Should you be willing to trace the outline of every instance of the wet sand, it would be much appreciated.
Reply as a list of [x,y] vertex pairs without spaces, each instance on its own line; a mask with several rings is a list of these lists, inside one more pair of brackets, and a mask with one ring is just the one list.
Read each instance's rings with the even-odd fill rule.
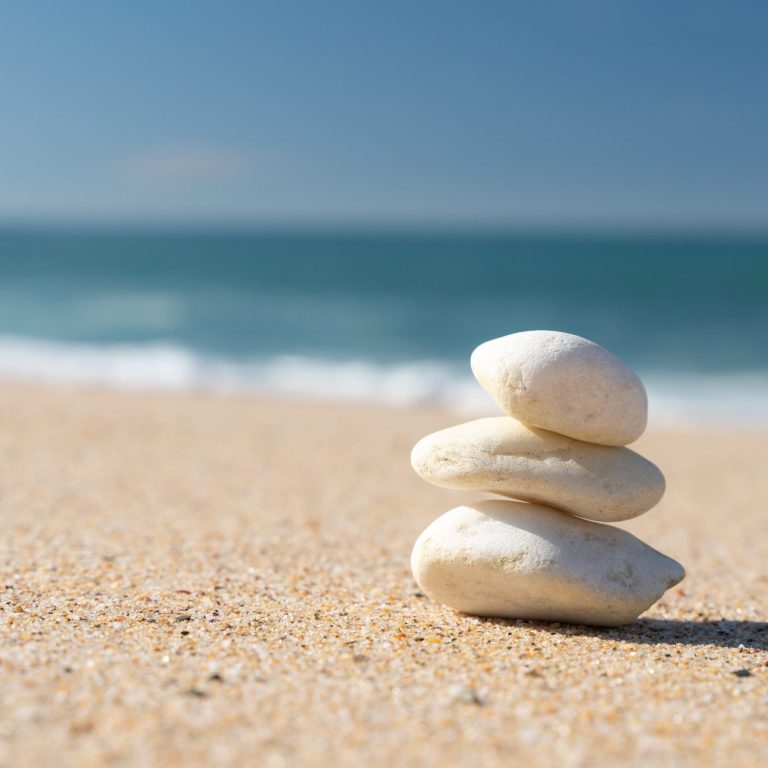
[[634,446],[663,469],[669,488],[660,506],[623,526],[687,566],[688,578],[632,626],[609,630],[479,619],[455,614],[420,596],[409,572],[410,547],[434,516],[478,495],[440,490],[422,482],[409,470],[409,448],[423,434],[458,422],[457,416],[430,409],[404,410],[200,395],[125,394],[2,386],[0,398],[0,765],[266,765],[637,765],[758,766],[768,762],[768,434],[722,430],[665,431],[653,428]]

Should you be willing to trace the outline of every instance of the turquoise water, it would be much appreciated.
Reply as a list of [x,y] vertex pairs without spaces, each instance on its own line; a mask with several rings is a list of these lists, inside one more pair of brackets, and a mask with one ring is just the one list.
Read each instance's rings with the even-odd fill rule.
[[0,232],[0,373],[11,376],[75,379],[135,386],[205,386],[279,390],[408,402],[434,399],[450,403],[473,398],[466,360],[473,347],[485,339],[524,329],[554,327],[596,339],[635,366],[676,408],[729,398],[730,408],[760,407],[768,397],[768,238],[487,235],[447,235],[376,233],[266,233],[67,231],[4,231]]

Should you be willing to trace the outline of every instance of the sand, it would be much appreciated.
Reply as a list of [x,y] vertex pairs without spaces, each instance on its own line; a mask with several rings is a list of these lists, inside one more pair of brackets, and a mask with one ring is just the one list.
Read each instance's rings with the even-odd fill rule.
[[612,630],[480,619],[454,614],[419,595],[408,568],[410,549],[419,532],[439,513],[477,496],[429,487],[413,474],[407,461],[412,443],[428,432],[457,422],[446,412],[186,395],[41,390],[6,386],[0,388],[0,762],[2,766],[179,765],[534,765],[755,766],[768,764],[768,477],[765,465],[767,434],[712,431],[665,432],[652,429],[635,446],[664,470],[669,486],[663,502],[646,516],[622,525],[686,565],[689,577],[634,625]]

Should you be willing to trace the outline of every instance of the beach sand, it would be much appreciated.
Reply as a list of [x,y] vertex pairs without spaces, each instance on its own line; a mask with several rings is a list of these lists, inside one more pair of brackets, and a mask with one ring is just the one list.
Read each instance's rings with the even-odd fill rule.
[[669,489],[657,509],[623,526],[685,564],[689,577],[634,625],[612,630],[480,619],[455,614],[420,595],[409,571],[410,549],[421,530],[437,515],[477,495],[446,491],[424,484],[409,469],[409,451],[417,438],[461,420],[448,412],[212,396],[49,390],[3,385],[0,396],[0,765],[267,765],[534,765],[755,766],[768,764],[768,436],[757,432],[651,430],[635,446],[663,469]]

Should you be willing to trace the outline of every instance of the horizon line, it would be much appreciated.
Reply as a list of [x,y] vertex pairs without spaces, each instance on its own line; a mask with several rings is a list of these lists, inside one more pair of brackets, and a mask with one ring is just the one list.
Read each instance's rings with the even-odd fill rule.
[[229,234],[320,235],[376,235],[524,237],[612,237],[616,236],[709,238],[718,237],[753,239],[768,238],[768,224],[721,222],[704,223],[688,221],[673,222],[648,220],[644,221],[550,220],[524,221],[412,219],[373,218],[369,219],[326,219],[275,217],[271,218],[215,217],[192,219],[177,216],[155,217],[97,217],[41,216],[8,217],[0,215],[0,233],[17,232],[85,233],[90,232],[116,233]]

